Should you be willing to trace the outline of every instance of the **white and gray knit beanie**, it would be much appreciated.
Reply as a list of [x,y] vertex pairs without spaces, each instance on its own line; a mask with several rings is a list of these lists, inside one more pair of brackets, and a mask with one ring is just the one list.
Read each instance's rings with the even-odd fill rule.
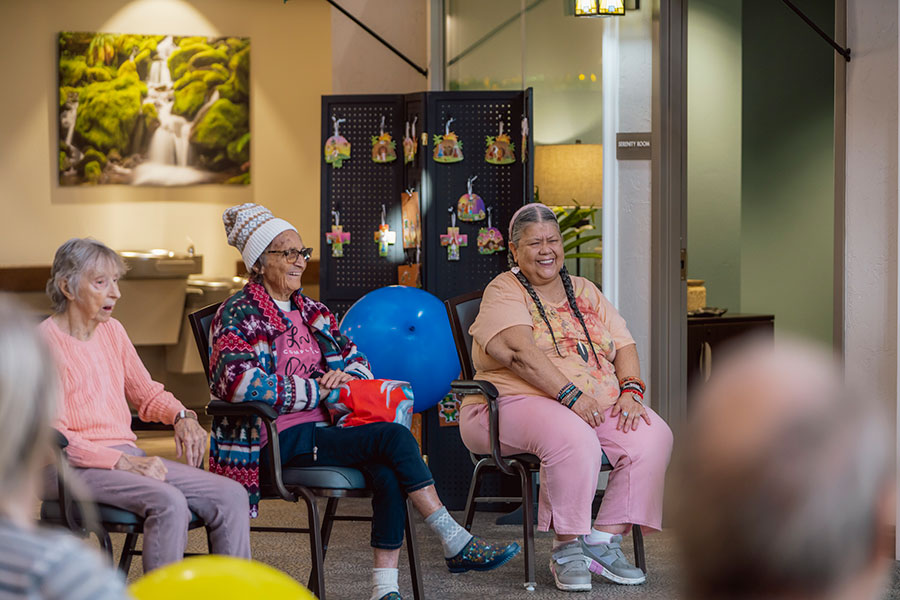
[[252,272],[253,267],[259,258],[273,240],[281,233],[288,230],[297,231],[295,227],[283,219],[277,218],[266,207],[253,203],[245,203],[225,210],[223,218],[228,244],[234,246],[240,251],[248,272]]

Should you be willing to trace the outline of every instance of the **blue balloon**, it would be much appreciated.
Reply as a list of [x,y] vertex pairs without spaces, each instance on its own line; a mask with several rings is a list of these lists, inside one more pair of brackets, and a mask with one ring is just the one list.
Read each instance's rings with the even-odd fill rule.
[[449,391],[452,380],[459,377],[461,370],[449,320],[443,302],[433,295],[423,290],[404,286],[389,286],[372,291],[353,304],[342,319],[340,328],[369,359],[375,378],[407,381],[411,383],[414,395],[414,412],[421,412],[437,404]]

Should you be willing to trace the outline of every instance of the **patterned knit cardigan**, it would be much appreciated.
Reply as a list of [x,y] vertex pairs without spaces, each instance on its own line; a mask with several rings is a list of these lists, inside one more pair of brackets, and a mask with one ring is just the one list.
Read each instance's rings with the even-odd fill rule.
[[[251,282],[221,305],[212,323],[209,365],[212,396],[229,402],[262,401],[272,405],[279,414],[315,409],[319,404],[318,380],[276,374],[275,339],[289,328],[290,323],[262,285]],[[256,417],[239,418],[214,417],[210,445],[210,472],[226,476],[243,484],[249,493],[251,517],[257,517],[259,497],[260,418]],[[300,308],[303,322],[308,325],[330,370],[342,370],[360,379],[372,379],[368,361],[352,341],[341,333],[334,315],[322,304],[304,296],[298,290],[292,297],[293,304]]]

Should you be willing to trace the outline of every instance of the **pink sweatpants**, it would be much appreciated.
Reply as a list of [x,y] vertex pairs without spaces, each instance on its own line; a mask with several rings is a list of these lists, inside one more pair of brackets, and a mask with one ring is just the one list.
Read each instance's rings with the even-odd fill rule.
[[[648,408],[651,426],[641,421],[637,431],[622,432],[615,430],[617,419],[610,419],[608,410],[605,422],[593,429],[575,413],[557,402],[545,397],[518,395],[498,398],[501,450],[503,454],[532,453],[541,459],[538,525],[541,531],[553,530],[559,535],[579,535],[589,533],[591,526],[591,508],[601,467],[601,455],[604,451],[613,468],[609,476],[609,482],[594,525],[636,524],[651,530],[661,529],[664,479],[672,448],[673,438],[670,428],[657,414]],[[461,410],[460,429],[463,441],[474,454],[490,454],[487,405],[467,405]]]

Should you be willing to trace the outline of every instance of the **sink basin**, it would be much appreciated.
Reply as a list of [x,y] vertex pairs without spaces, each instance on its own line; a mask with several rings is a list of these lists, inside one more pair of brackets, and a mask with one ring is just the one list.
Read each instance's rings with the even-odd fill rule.
[[201,273],[203,269],[203,260],[201,255],[194,255],[162,249],[152,249],[150,250],[124,250],[118,252],[127,266],[128,270],[124,278],[129,279],[186,279],[188,275]]

